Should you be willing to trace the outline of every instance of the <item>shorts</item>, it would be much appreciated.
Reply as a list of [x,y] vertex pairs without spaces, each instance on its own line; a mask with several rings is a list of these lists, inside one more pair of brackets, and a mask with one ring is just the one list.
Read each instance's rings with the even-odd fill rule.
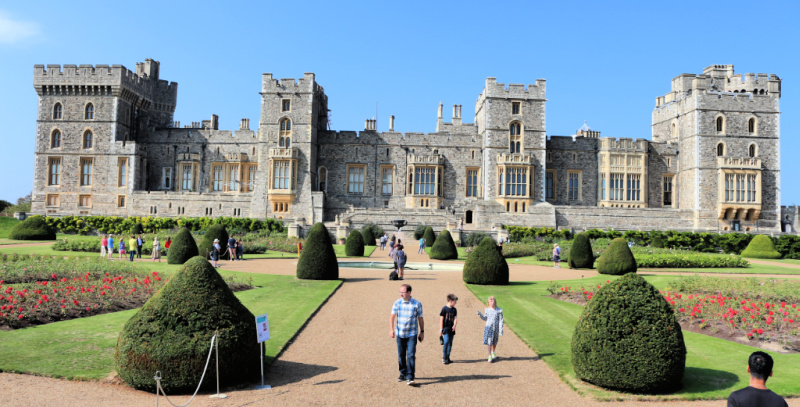
[[553,255],[553,262],[559,262],[560,260],[560,256],[558,255]]
[[119,249],[119,254],[126,254],[126,250],[122,249],[120,251]]

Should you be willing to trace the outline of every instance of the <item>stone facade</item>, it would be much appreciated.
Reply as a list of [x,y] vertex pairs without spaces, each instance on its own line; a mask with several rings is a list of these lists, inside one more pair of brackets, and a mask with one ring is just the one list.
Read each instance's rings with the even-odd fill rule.
[[779,232],[787,214],[796,224],[794,212],[781,214],[780,202],[779,121],[780,80],[776,75],[754,74],[734,75],[732,65],[711,65],[700,75],[683,74],[673,79],[671,92],[657,98],[652,117],[652,139],[607,138],[585,125],[572,136],[546,136],[546,81],[541,79],[530,85],[504,84],[488,77],[476,102],[474,123],[463,123],[460,105],[453,105],[452,121],[444,122],[443,106],[439,104],[435,133],[395,133],[392,116],[388,132],[377,132],[374,120],[366,120],[364,132],[328,130],[328,97],[311,72],[296,81],[262,74],[261,113],[257,131],[250,130],[249,119],[243,119],[237,131],[218,130],[218,117],[182,127],[172,119],[177,99],[177,84],[159,79],[159,62],[147,59],[132,72],[121,66],[35,65],[34,86],[39,96],[33,202],[33,212],[54,216],[99,214],[112,215],[275,217],[286,219],[303,228],[322,220],[352,227],[371,221],[388,228],[392,219],[404,218],[412,225],[422,223],[453,229],[463,219],[469,228],[490,229],[493,225],[510,224],[578,229],[596,228]]

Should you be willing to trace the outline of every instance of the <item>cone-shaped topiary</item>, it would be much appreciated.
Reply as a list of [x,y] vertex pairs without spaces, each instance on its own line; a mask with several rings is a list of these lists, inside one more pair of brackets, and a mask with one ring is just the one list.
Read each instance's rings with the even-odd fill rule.
[[571,348],[573,367],[577,377],[588,382],[607,388],[637,393],[661,393],[671,391],[680,387],[685,368],[686,350],[681,328],[676,319],[673,309],[656,288],[635,273],[629,273],[600,289],[586,305],[573,334]]
[[488,237],[483,239],[474,251],[469,256],[464,264],[462,276],[465,282],[471,284],[494,285],[507,285],[509,281],[509,268],[505,259],[498,250],[492,238]]
[[357,230],[353,230],[350,234],[347,239],[345,245],[345,252],[347,256],[351,256],[362,257],[364,254],[364,242],[362,234]]
[[[177,274],[142,307],[125,325],[118,338],[115,354],[115,367],[120,377],[128,384],[137,389],[154,392],[156,383],[153,378],[156,371],[161,371],[163,387],[166,393],[193,392],[200,381],[209,352],[211,340],[215,330],[219,330],[219,373],[220,385],[227,386],[248,381],[256,376],[259,370],[259,347],[256,336],[255,317],[236,297],[222,278],[204,257],[196,256],[188,261]],[[215,386],[213,363],[203,380],[203,388],[210,389]]]
[[364,228],[363,231],[362,235],[365,247],[366,246],[376,246],[376,239],[373,233],[371,228]]
[[213,243],[214,239],[218,239],[220,247],[220,257],[227,253],[227,247],[229,235],[225,226],[221,224],[213,224],[205,232],[203,238],[198,246],[199,254],[206,257],[212,250]]
[[628,245],[627,241],[623,238],[615,238],[609,245],[599,258],[597,264],[597,269],[600,274],[621,275],[628,273],[635,273],[637,270],[637,263]]
[[656,248],[663,248],[664,246],[663,240],[661,234],[657,234],[652,237],[650,244],[651,247]]
[[583,232],[576,235],[572,243],[569,253],[568,265],[572,269],[577,269],[581,268],[585,269],[589,269],[593,268],[594,262],[594,255],[588,235]]
[[[187,228],[181,228],[173,240],[168,251],[168,264],[183,264],[193,257],[198,256],[199,253],[197,245],[193,237]],[[203,257],[207,256],[208,252],[202,254]]]
[[142,224],[137,222],[131,229],[131,233],[136,235],[144,233],[143,232],[143,226]]
[[43,216],[37,215],[36,216],[32,216],[19,223],[10,230],[9,237],[10,239],[19,240],[56,240],[56,232],[54,228],[47,224],[46,220]]
[[741,257],[768,259],[777,259],[781,258],[781,254],[775,249],[772,239],[765,235],[755,235],[746,248],[741,253]]
[[434,246],[436,240],[436,236],[432,228],[433,227],[428,226],[425,230],[423,237],[425,239],[425,243],[426,247],[433,247],[433,244]]
[[321,223],[316,223],[310,230],[308,234],[296,269],[297,277],[301,279],[326,280],[334,280],[339,278],[339,270],[338,261],[333,248],[327,228]]
[[426,228],[426,226],[422,224],[416,226],[413,232],[414,240],[418,240],[422,238],[425,232]]
[[433,259],[443,260],[456,259],[458,258],[458,252],[451,235],[448,230],[443,230],[439,235],[430,251],[430,258]]

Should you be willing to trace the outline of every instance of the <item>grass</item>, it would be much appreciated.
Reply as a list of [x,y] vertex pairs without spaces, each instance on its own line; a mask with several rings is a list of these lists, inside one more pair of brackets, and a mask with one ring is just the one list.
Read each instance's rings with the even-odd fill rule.
[[0,219],[0,239],[4,239],[8,237],[8,235],[13,227],[22,222],[15,218],[2,216]]
[[[118,335],[127,320],[135,314],[136,310],[119,312],[59,322],[11,331],[0,331],[0,371],[32,374],[52,377],[85,380],[97,380],[107,377],[114,369],[113,355]],[[221,271],[222,276],[237,275],[242,281],[251,278],[257,289],[235,293],[242,302],[254,315],[269,314],[271,338],[266,344],[265,356],[270,364],[315,311],[340,285],[341,281],[319,281],[299,280],[290,276],[268,275]],[[181,266],[164,264],[155,267],[173,271]],[[149,267],[153,267],[153,263],[145,263]]]
[[[507,325],[551,368],[568,384],[579,392],[601,399],[634,398],[638,396],[601,389],[585,383],[576,378],[571,365],[570,344],[573,331],[583,307],[578,305],[546,297],[549,282],[517,282],[507,286],[490,286],[466,285],[479,298],[496,295],[499,306],[503,308]],[[748,385],[749,377],[746,371],[747,358],[756,348],[690,332],[684,332],[687,354],[686,369],[681,390],[671,395],[659,396],[646,396],[644,398],[693,400],[698,399],[725,399],[732,391]],[[775,361],[775,375],[770,380],[769,388],[784,396],[800,396],[800,354],[784,354],[770,352]],[[658,288],[664,288],[678,276],[648,276],[644,277]],[[581,280],[560,281],[567,285],[594,284],[617,277],[599,276]]]
[[[458,254],[458,258],[457,259],[445,260],[443,261],[462,261],[462,262],[467,260],[467,255],[466,248],[464,247],[457,247]],[[425,250],[426,254],[430,255],[430,253],[431,247],[429,246],[425,248]],[[418,246],[413,249],[418,250]]]

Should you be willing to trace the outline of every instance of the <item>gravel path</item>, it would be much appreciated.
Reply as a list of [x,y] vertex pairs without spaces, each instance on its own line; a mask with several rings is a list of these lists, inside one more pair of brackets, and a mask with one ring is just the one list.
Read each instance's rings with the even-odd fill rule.
[[[399,403],[415,405],[472,405],[579,406],[655,405],[664,406],[665,402],[598,402],[578,396],[508,328],[499,342],[496,363],[487,363],[485,346],[481,344],[483,323],[474,313],[486,307],[468,291],[461,280],[461,273],[452,271],[406,271],[406,282],[413,287],[413,296],[423,303],[427,337],[417,348],[417,385],[411,386],[396,381],[398,374],[395,341],[390,338],[389,317],[392,303],[399,297],[400,282],[388,282],[388,271],[341,269],[340,275],[346,281],[313,318],[273,365],[265,378],[272,390],[226,390],[227,400],[210,399],[207,394],[199,396],[189,406],[302,405],[391,405]],[[96,382],[76,382],[25,375],[0,374],[0,385],[4,390],[3,405],[18,406],[36,405],[83,406],[91,405],[124,406],[150,405],[155,401],[152,394],[132,390],[126,386]],[[449,292],[458,295],[459,324],[451,356],[455,364],[441,365],[441,347],[438,342],[438,314]],[[533,266],[511,265],[511,280],[547,280],[588,277],[588,272]],[[223,264],[225,269],[274,274],[294,274],[296,259],[280,260],[253,260]],[[675,402],[665,404],[672,406],[720,406],[724,400],[699,402]],[[416,255],[416,243],[408,245],[409,262],[430,262],[426,255]],[[387,251],[375,250],[369,261],[388,260]],[[189,396],[172,397],[172,402],[184,404]],[[791,406],[800,406],[800,398],[788,401]]]

